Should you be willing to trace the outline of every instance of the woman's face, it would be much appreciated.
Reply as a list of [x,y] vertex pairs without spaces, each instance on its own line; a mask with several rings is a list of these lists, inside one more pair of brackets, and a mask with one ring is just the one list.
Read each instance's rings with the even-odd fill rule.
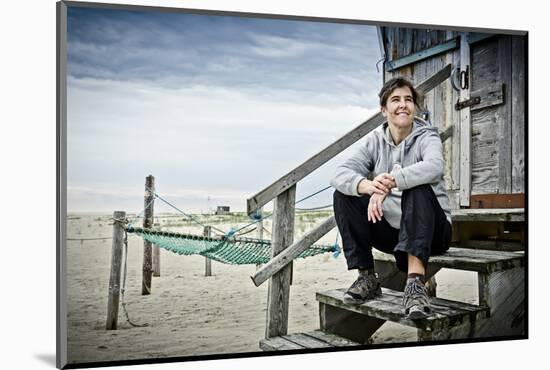
[[392,92],[388,98],[385,106],[381,107],[381,112],[391,126],[404,129],[412,127],[412,124],[414,117],[416,111],[412,93],[409,87],[406,86],[397,88]]

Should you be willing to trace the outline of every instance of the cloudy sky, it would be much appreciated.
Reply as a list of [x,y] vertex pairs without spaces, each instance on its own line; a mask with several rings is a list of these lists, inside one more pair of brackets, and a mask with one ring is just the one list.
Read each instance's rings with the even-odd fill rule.
[[[375,68],[380,56],[375,26],[176,13],[89,9],[70,6],[68,12],[68,211],[139,212],[142,208],[145,176],[155,175],[157,193],[184,211],[193,212],[207,211],[218,205],[229,205],[234,210],[245,210],[247,199],[370,117],[378,109],[376,96],[382,78]],[[335,166],[351,153],[353,147],[298,183],[297,195],[299,199],[328,185]],[[313,207],[332,203],[329,191],[303,203],[302,207]],[[156,211],[170,211],[157,203]]]

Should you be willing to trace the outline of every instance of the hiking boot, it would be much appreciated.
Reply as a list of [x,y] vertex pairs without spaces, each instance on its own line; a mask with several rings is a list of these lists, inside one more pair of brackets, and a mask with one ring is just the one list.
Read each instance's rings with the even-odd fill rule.
[[406,317],[413,320],[425,318],[431,314],[431,309],[427,290],[424,284],[420,278],[418,277],[408,279],[404,290],[403,303]]
[[381,286],[377,274],[370,275],[365,272],[361,271],[357,279],[350,287],[344,295],[343,299],[345,303],[350,303],[359,304],[363,303],[368,300],[373,299],[378,296],[382,295]]

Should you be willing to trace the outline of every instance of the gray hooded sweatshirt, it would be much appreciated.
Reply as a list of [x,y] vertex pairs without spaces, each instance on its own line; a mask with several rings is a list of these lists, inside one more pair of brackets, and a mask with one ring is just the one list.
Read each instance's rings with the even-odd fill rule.
[[361,196],[357,191],[358,185],[361,180],[366,178],[370,180],[382,173],[389,173],[394,176],[397,188],[393,188],[383,201],[383,211],[384,217],[392,227],[399,229],[401,218],[401,197],[402,191],[419,185],[430,184],[449,222],[451,222],[450,202],[446,190],[445,181],[443,177],[445,164],[443,157],[442,143],[437,128],[433,127],[419,117],[415,117],[412,131],[399,145],[395,145],[386,122],[365,136],[365,144],[359,148],[357,153],[337,168],[336,173],[331,181],[331,185],[343,194],[354,196]]

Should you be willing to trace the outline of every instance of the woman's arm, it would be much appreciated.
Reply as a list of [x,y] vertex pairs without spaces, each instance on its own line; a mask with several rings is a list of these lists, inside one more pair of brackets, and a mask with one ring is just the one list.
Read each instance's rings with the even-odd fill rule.
[[394,175],[397,187],[401,190],[412,188],[419,185],[436,183],[443,177],[445,164],[443,156],[443,149],[441,139],[437,133],[433,132],[430,135],[422,139],[420,143],[420,149],[422,160],[409,166],[393,171],[391,175]]

